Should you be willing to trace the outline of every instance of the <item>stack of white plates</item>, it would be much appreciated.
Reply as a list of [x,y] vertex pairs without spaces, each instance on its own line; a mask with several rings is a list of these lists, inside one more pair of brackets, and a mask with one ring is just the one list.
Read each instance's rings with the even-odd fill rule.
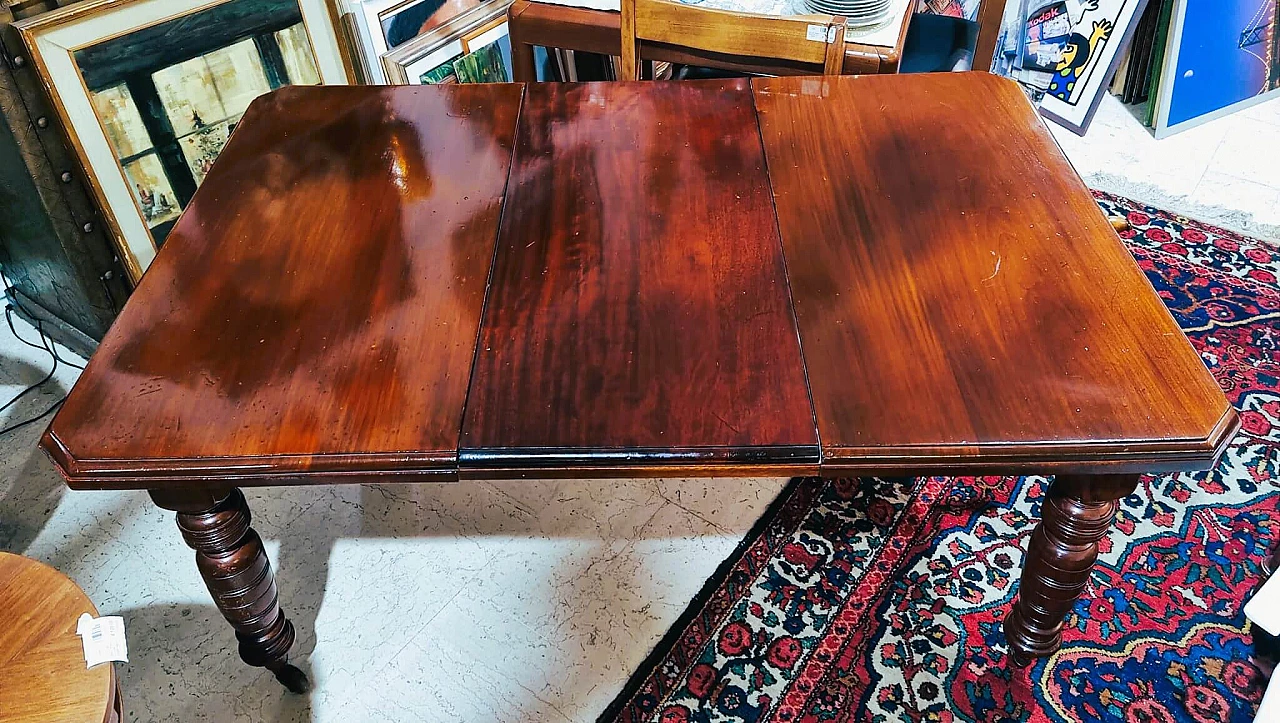
[[813,12],[825,14],[845,16],[848,27],[863,27],[877,25],[886,20],[891,9],[892,0],[803,0],[806,8]]

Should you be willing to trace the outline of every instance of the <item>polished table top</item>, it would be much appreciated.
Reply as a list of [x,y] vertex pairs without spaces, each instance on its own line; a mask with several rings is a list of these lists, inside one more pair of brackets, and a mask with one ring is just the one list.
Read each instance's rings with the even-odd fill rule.
[[735,80],[706,82],[285,88],[255,101],[41,442],[75,488],[154,488],[222,481],[247,485],[488,476],[838,474],[949,471],[1123,472],[1207,468],[1238,423],[1238,418],[1019,89],[985,74]]

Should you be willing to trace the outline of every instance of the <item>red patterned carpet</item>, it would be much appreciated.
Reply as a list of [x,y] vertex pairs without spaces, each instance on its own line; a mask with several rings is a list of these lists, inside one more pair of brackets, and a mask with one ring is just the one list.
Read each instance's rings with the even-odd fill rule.
[[1270,548],[1280,543],[1280,288],[1280,254],[1275,246],[1100,193],[1099,202],[1112,216],[1127,216],[1133,228],[1121,235],[1243,418],[1243,428],[1213,472],[1143,478],[1137,492],[1122,502],[1116,529],[1104,546],[1089,587],[1068,618],[1062,651],[1024,670],[1009,665],[1000,624],[1015,590],[1026,541],[1039,514],[1045,478],[795,480],[633,678],[601,720],[621,723],[895,721],[1251,721],[1272,663],[1254,651],[1252,632],[1241,611]]

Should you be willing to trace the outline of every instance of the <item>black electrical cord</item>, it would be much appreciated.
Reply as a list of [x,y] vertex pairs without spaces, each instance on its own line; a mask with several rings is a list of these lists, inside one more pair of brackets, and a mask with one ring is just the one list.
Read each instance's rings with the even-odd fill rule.
[[[25,339],[17,332],[13,320],[14,306],[11,301],[4,309],[7,324],[14,337],[27,346],[45,351],[50,354],[52,365],[50,371],[38,382],[31,385],[0,406],[0,413],[52,379],[60,363],[83,370],[83,366],[65,360],[56,352],[56,343],[44,332],[42,323],[33,317],[41,343],[35,344]],[[8,426],[0,428],[0,438],[8,433],[41,420],[56,410],[66,399],[65,395],[47,409],[36,416]],[[9,292],[9,298],[13,299],[13,294]],[[6,291],[10,291],[6,282]]]
[[0,430],[0,438],[6,434],[28,425],[32,424],[44,418],[56,410],[65,402],[66,397],[65,395],[43,412],[36,416],[15,424],[6,427]]
[[[56,371],[58,360],[54,355],[52,368],[46,376],[40,381],[28,387],[0,407],[0,413],[10,407],[27,394],[35,390],[51,379]],[[6,307],[7,312],[10,307]]]
[[30,347],[43,350],[50,354],[58,362],[80,370],[84,370],[84,366],[68,361],[57,354],[56,346],[51,338],[43,330],[42,322],[28,313],[28,317],[35,322],[38,333],[42,339],[42,344],[36,344],[24,339],[17,332],[12,317],[15,311],[15,306],[11,303],[5,307],[6,321],[12,334],[22,343]]
[[[16,403],[23,397],[39,388],[52,378],[57,369],[58,363],[56,355],[53,355],[53,364],[48,374],[40,381],[29,386],[0,407],[1,412]],[[36,421],[48,414],[65,400],[65,396],[57,401],[54,406],[37,416],[0,429],[0,437],[6,434]]]

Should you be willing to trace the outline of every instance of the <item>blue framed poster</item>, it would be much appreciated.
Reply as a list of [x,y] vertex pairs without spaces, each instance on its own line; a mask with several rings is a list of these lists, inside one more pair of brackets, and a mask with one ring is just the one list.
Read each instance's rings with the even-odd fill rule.
[[1262,101],[1275,92],[1280,84],[1280,38],[1277,33],[1277,0],[1176,0],[1169,37],[1169,43],[1157,98],[1158,107],[1155,126],[1156,137],[1161,138]]

